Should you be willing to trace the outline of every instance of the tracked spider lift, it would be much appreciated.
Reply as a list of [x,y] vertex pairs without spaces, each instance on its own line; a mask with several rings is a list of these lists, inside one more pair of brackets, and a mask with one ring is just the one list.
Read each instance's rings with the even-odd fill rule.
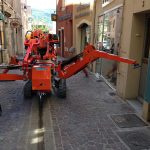
[[[43,94],[48,93],[50,93],[54,88],[54,90],[59,97],[64,98],[66,97],[66,79],[74,75],[85,68],[89,64],[98,59],[101,58],[112,60],[129,64],[134,64],[132,65],[137,66],[137,64],[135,60],[133,60],[121,57],[107,53],[102,51],[96,50],[94,46],[92,45],[87,45],[83,51],[83,52],[73,57],[68,60],[59,62],[57,59],[56,51],[54,45],[59,43],[58,39],[55,35],[43,33],[41,30],[36,30],[34,31],[30,31],[31,37],[26,39],[24,43],[26,51],[26,53],[23,59],[21,60],[17,59],[16,57],[12,57],[10,62],[9,65],[0,66],[0,68],[4,70],[3,71],[0,75],[0,80],[22,80],[27,81],[24,87],[24,97],[29,98],[30,98],[35,91],[39,94],[40,98],[41,98]],[[22,74],[8,74],[9,70],[13,70],[14,69],[20,69],[22,72]]]

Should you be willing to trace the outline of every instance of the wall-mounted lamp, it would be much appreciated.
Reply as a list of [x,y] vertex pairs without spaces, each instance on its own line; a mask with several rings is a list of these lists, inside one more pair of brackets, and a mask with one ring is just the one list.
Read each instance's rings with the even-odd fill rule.
[[57,16],[54,12],[54,14],[51,14],[51,20],[53,21],[57,21]]
[[117,10],[118,15],[120,12],[119,7]]
[[24,4],[24,9],[27,10],[27,6],[25,5]]

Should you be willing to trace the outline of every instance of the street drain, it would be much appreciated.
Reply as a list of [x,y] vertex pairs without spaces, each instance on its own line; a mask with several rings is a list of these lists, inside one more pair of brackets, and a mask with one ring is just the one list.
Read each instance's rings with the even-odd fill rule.
[[111,96],[115,96],[117,94],[113,92],[110,92],[109,95]]
[[125,114],[121,115],[111,115],[112,120],[121,128],[125,128],[140,127],[147,126],[147,124],[136,115],[134,114]]
[[105,82],[103,80],[99,79],[95,80],[98,82]]
[[117,132],[118,135],[131,150],[150,150],[150,130],[146,129],[140,129],[142,130],[127,131],[121,132]]

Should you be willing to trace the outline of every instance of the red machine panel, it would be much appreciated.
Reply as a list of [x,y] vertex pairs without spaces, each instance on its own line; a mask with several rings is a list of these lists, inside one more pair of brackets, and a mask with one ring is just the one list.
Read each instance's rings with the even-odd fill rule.
[[51,67],[49,66],[34,66],[32,69],[32,90],[45,91],[51,91],[52,87],[51,80]]

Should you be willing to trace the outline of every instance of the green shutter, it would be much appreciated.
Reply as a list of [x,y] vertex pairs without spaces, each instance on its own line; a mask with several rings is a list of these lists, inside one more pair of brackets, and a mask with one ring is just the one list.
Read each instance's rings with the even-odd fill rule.
[[149,57],[148,70],[147,76],[146,87],[145,95],[144,99],[149,103],[150,103],[150,59]]
[[4,20],[4,16],[2,12],[0,12],[0,20]]

